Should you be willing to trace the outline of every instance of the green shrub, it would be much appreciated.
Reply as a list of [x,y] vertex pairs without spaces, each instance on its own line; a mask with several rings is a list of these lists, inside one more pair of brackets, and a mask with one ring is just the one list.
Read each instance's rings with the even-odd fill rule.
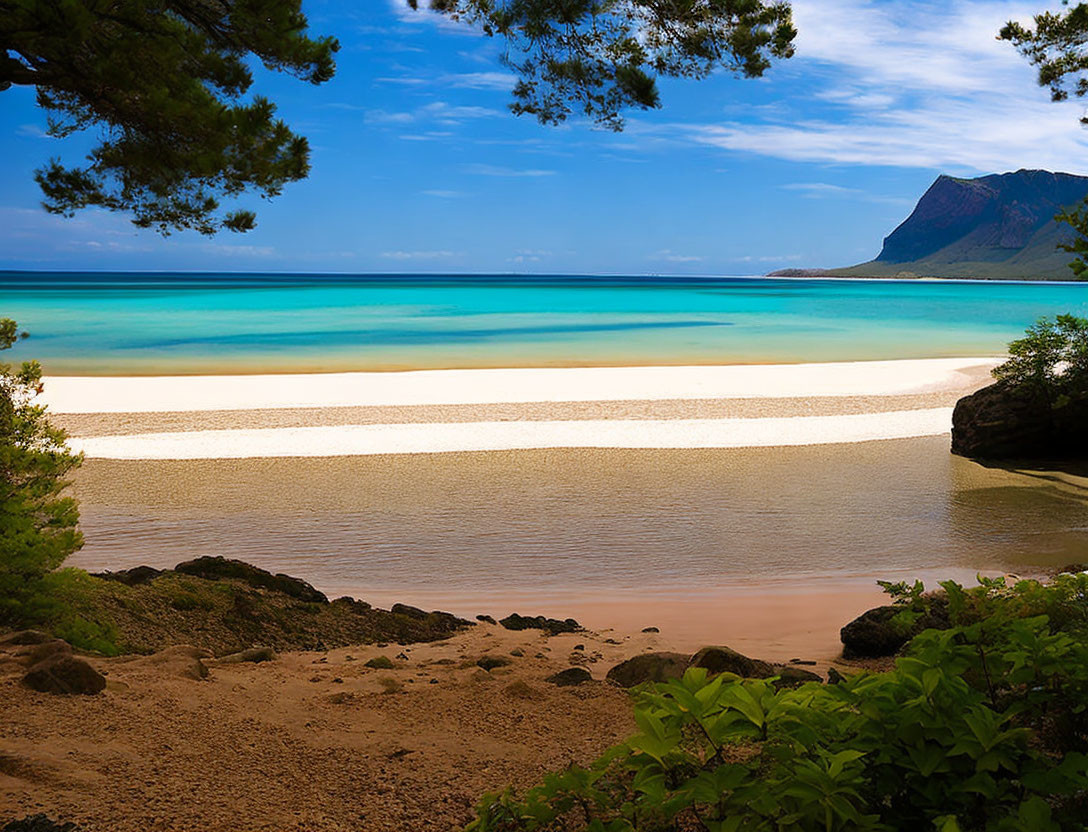
[[[78,528],[78,511],[75,501],[64,493],[68,485],[67,476],[83,459],[67,450],[65,433],[49,424],[44,407],[34,403],[42,389],[41,368],[37,362],[29,361],[16,366],[0,362],[0,622],[20,626],[40,623],[34,616],[42,601],[42,579],[82,545],[83,540]],[[27,334],[19,332],[14,321],[0,318],[0,352],[10,348]]]
[[[636,693],[635,717],[640,732],[586,768],[571,766],[519,797],[509,790],[484,797],[468,830],[479,832],[533,830],[769,832],[773,830],[913,830],[1012,832],[1083,829],[1088,813],[1088,766],[1085,710],[1088,705],[1088,650],[1083,627],[1088,585],[1086,576],[1062,576],[1051,585],[989,581],[969,590],[950,582],[943,585],[953,627],[920,633],[891,672],[856,674],[835,685],[807,684],[795,689],[776,690],[771,680],[744,680],[727,673],[710,680],[703,669],[690,669],[682,679],[651,686]],[[906,607],[934,602],[921,585],[902,587]]]
[[1009,360],[993,370],[994,377],[1008,384],[1045,395],[1055,402],[1062,396],[1088,391],[1088,319],[1066,314],[1050,318],[1041,318],[1026,331],[1025,337],[1009,343]]

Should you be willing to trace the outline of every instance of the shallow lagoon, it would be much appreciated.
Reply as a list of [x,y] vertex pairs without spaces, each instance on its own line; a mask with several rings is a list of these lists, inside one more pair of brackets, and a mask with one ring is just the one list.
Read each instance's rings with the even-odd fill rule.
[[1088,314],[1088,286],[1083,284],[769,279],[765,278],[522,277],[56,274],[10,272],[0,275],[3,314],[16,320],[34,336],[16,352],[39,358],[51,374],[126,374],[306,371],[500,366],[755,363],[997,355],[1037,317],[1062,312]]

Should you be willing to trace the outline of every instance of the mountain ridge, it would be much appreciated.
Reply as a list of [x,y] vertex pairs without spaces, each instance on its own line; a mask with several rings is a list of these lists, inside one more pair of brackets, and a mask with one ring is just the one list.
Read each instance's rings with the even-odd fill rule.
[[[883,240],[882,250],[873,260],[850,267],[820,270],[823,275],[865,277],[927,277],[1045,280],[1075,279],[1068,265],[1073,256],[1057,247],[1075,237],[1072,229],[1054,220],[1056,214],[1088,197],[1088,177],[1034,169],[1025,169],[968,179],[941,174],[924,193],[909,216]],[[783,275],[815,270],[783,270],[772,274]]]

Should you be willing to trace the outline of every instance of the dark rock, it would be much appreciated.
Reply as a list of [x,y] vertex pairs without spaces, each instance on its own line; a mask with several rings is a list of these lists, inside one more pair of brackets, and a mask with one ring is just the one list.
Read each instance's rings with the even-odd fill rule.
[[954,410],[952,432],[952,453],[971,458],[995,460],[1067,460],[1088,458],[1088,394],[1073,398],[1064,397],[1057,406],[1045,396],[1027,389],[998,382],[959,400]]
[[51,639],[26,648],[18,654],[22,659],[24,664],[29,667],[56,656],[72,654],[72,646],[62,639]]
[[275,651],[268,647],[253,647],[223,657],[218,660],[222,663],[261,663],[267,661],[271,661],[277,658]]
[[476,665],[481,668],[487,671],[500,667],[506,666],[512,663],[510,659],[502,656],[484,656],[477,660]]
[[276,591],[305,602],[318,603],[327,603],[327,597],[316,589],[306,581],[283,574],[275,574],[241,561],[216,556],[199,558],[178,564],[174,570],[178,572],[209,580],[233,579],[241,581],[251,586]]
[[848,659],[876,658],[894,655],[912,638],[925,629],[946,629],[949,625],[946,602],[935,598],[931,604],[929,612],[923,615],[910,627],[904,627],[894,622],[897,615],[905,610],[904,606],[886,605],[869,610],[843,627],[839,634],[844,647],[843,656]]
[[830,667],[828,670],[827,684],[838,684],[845,681],[845,677],[835,667]]
[[494,617],[485,614],[481,614],[476,616],[476,620],[485,623],[491,624],[493,625],[497,623]]
[[392,606],[390,611],[394,614],[400,615],[419,620],[427,619],[428,613],[419,608],[404,604],[397,603]]
[[643,633],[658,633],[660,632],[659,628],[651,626],[652,627],[647,627],[642,630]]
[[39,814],[10,821],[0,828],[0,832],[78,832],[78,827],[73,822],[58,822],[54,821],[44,814]]
[[818,663],[814,661],[804,660],[797,658],[795,658],[790,660],[789,664],[794,665],[810,666],[814,666]]
[[371,605],[367,602],[355,599],[349,596],[342,596],[333,600],[331,604],[345,607],[356,613],[364,613],[372,609]]
[[794,666],[781,666],[774,669],[774,675],[778,677],[775,683],[775,687],[795,687],[808,682],[814,682],[823,683],[823,678],[817,674],[807,670]]
[[514,613],[498,622],[507,629],[516,631],[530,629],[541,629],[552,635],[577,632],[583,629],[576,620],[570,618],[563,620],[548,618],[543,616],[527,617]]
[[36,645],[48,641],[53,640],[53,636],[43,632],[34,630],[24,630],[8,634],[0,639],[0,646],[23,646]]
[[576,644],[572,649],[575,651],[584,651],[585,649],[585,645],[583,644]]
[[592,675],[582,667],[572,667],[547,677],[543,681],[559,686],[573,686],[592,681]]
[[510,651],[510,655],[516,657],[524,657],[524,651],[520,648],[516,648]]
[[697,652],[691,659],[690,666],[705,668],[711,676],[723,673],[732,673],[744,678],[765,678],[776,675],[776,670],[770,663],[747,657],[727,647],[706,647]]
[[135,586],[147,584],[162,574],[163,570],[153,568],[149,566],[144,565],[127,569],[95,573],[91,573],[93,577],[121,583],[128,586]]
[[86,661],[69,654],[57,654],[32,666],[22,680],[25,685],[39,692],[58,694],[75,694],[91,695],[99,693],[106,688],[106,678],[99,673]]
[[617,645],[621,644],[621,642],[612,638],[608,638],[604,640],[604,644]]
[[622,687],[629,688],[647,682],[661,682],[682,677],[689,664],[689,657],[682,654],[666,652],[653,652],[635,656],[615,666],[608,671],[606,678]]

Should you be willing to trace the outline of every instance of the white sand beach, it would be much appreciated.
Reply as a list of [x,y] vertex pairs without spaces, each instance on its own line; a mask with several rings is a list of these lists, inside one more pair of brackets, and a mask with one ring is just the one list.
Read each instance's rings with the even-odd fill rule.
[[72,435],[71,446],[91,458],[167,460],[273,457],[320,457],[559,448],[736,448],[844,443],[943,435],[949,431],[954,400],[986,383],[995,359],[965,358],[787,365],[468,370],[236,376],[140,377],[56,377],[48,379],[44,399]]
[[128,377],[94,377],[60,376],[48,378],[42,400],[54,413],[136,413],[324,407],[391,406],[692,399],[883,396],[904,395],[962,388],[1000,362],[990,357],[768,365],[662,366],[486,369],[303,374]]

